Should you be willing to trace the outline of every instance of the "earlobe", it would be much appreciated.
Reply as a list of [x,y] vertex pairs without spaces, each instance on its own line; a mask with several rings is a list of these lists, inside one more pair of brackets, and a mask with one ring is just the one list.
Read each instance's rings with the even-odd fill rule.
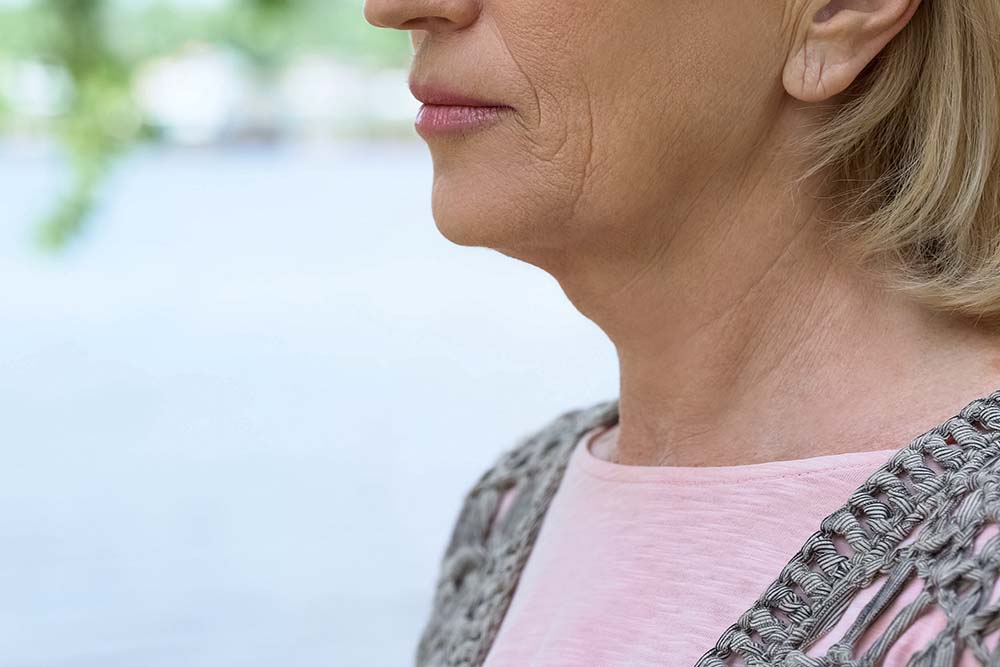
[[850,59],[845,60],[842,55],[828,48],[828,44],[812,43],[807,41],[787,60],[783,74],[783,84],[789,95],[804,102],[821,102],[838,94],[847,88],[860,71],[856,72],[849,68],[852,63]]
[[803,21],[783,71],[783,85],[788,95],[805,102],[822,102],[846,90],[866,67],[909,22],[919,6],[921,0],[830,0],[818,7],[813,5],[811,15]]

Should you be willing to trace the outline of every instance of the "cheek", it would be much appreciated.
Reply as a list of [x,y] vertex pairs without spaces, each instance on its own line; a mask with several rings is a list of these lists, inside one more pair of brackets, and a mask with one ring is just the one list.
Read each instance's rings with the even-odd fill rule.
[[665,211],[682,209],[704,181],[728,169],[738,171],[742,153],[750,152],[766,124],[765,101],[771,93],[765,73],[773,66],[759,25],[737,33],[709,29],[704,3],[673,3],[668,22],[659,0],[652,4],[637,0],[628,12],[593,3],[534,3],[529,0],[512,0],[494,5],[487,19],[492,39],[522,87],[516,119],[435,153],[434,210],[440,232],[457,244],[489,246],[533,262],[531,256],[617,234],[639,233],[638,221],[661,218]]
[[780,78],[782,57],[773,45],[778,44],[777,21],[765,4],[721,3],[711,7],[700,3],[672,2],[669,15],[659,1],[654,5],[638,0],[634,6],[646,5],[643,12],[615,14],[613,28],[591,34],[591,43],[580,52],[579,68],[589,93],[592,152],[581,209],[610,222],[665,215],[665,211],[682,211],[711,179],[722,181],[737,178],[771,128],[782,95]]

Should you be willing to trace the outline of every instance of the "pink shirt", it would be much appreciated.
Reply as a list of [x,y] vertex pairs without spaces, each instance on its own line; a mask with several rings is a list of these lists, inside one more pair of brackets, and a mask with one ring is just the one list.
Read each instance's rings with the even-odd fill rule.
[[[722,467],[677,467],[621,465],[598,458],[589,449],[591,440],[604,432],[600,426],[584,435],[572,453],[563,480],[551,504],[484,667],[688,667],[694,664],[760,595],[826,516],[840,507],[852,492],[899,448],[829,455],[797,460]],[[903,667],[913,652],[940,631],[946,618],[936,609],[919,617],[887,654],[884,667]],[[837,626],[807,652],[820,656],[844,631],[881,584],[878,580],[858,593]],[[897,610],[918,594],[922,582],[916,577],[873,627],[882,632]],[[959,665],[979,666],[968,650]],[[995,529],[978,536],[977,545],[994,533]],[[505,497],[501,513],[509,506],[510,497]]]

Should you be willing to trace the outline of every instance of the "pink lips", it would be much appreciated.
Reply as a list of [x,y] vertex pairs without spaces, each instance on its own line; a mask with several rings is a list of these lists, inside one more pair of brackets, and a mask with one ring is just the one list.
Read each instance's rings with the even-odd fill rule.
[[500,121],[514,109],[507,104],[474,98],[460,93],[450,91],[440,86],[412,83],[409,87],[415,98],[424,103],[418,113],[414,124],[418,134],[425,138],[467,132],[471,130],[483,129]]

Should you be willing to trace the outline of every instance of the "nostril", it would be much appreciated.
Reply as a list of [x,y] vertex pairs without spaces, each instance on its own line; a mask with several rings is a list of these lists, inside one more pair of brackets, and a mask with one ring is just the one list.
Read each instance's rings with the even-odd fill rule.
[[422,28],[420,24],[426,19],[420,18],[416,18],[414,19],[409,19],[398,26],[402,29],[410,30]]
[[453,22],[445,17],[435,16],[423,16],[411,19],[405,21],[398,26],[400,29],[411,30],[421,29],[426,30],[437,30],[446,29],[452,27]]

